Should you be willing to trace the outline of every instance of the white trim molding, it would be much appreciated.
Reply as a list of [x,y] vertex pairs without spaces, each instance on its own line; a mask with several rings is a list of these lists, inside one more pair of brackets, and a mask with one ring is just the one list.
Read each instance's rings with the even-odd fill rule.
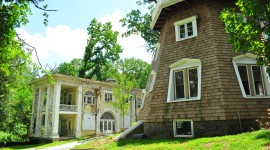
[[[169,81],[167,98],[167,102],[180,102],[185,101],[200,100],[201,98],[201,74],[202,66],[201,61],[200,59],[196,59],[184,58],[180,60],[170,65],[169,64],[170,72]],[[185,69],[195,69],[193,68],[197,68],[198,84],[197,92],[197,96],[196,97],[192,97],[186,98],[176,99],[175,94],[175,86],[174,73],[177,71]],[[190,91],[188,91],[189,93],[190,96]],[[186,77],[185,79],[187,79]]]
[[[248,99],[255,98],[270,98],[270,81],[268,73],[266,72],[266,68],[267,67],[263,66],[260,67],[261,71],[260,71],[261,73],[262,85],[264,93],[259,95],[257,94],[256,93],[254,85],[254,81],[253,76],[252,69],[248,69],[248,66],[251,66],[250,68],[252,68],[252,66],[256,66],[257,60],[256,61],[257,55],[256,55],[249,53],[245,53],[247,54],[240,55],[233,58],[232,57],[232,61],[236,75],[243,97]],[[243,85],[243,84],[238,68],[240,66],[246,66],[247,70],[248,82],[250,93],[251,94],[247,94]],[[251,92],[253,89],[253,93]],[[255,94],[254,92],[255,90]],[[254,86],[251,86],[252,85]]]
[[158,2],[157,2],[152,14],[152,22],[150,26],[152,28],[154,27],[159,16],[162,10],[162,9],[175,4],[181,2],[185,0],[158,0]]

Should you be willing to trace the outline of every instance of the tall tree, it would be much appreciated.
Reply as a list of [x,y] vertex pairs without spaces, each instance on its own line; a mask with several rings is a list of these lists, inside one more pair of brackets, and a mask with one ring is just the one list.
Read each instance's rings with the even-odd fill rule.
[[99,80],[102,81],[107,79],[102,78],[102,68],[107,66],[109,61],[114,62],[119,59],[119,55],[123,50],[119,44],[118,45],[117,40],[118,32],[114,31],[112,31],[112,26],[110,22],[105,22],[107,23],[103,24],[99,22],[95,19],[93,19],[87,29],[89,37],[87,41],[87,45],[85,51],[83,59],[83,65],[81,69],[80,68],[79,76],[81,77]]
[[141,89],[145,88],[148,77],[149,71],[150,73],[151,65],[144,61],[139,59],[133,58],[125,58],[127,59],[117,61],[116,65],[119,70],[121,73],[121,74],[125,76],[126,80],[133,82],[134,80],[134,87],[137,88],[141,88]]
[[228,35],[229,41],[233,44],[233,48],[235,52],[242,52],[244,53],[251,52],[259,56],[257,58],[257,64],[262,65],[270,66],[270,42],[269,38],[270,32],[270,0],[262,0],[258,1],[250,0],[237,0],[235,4],[239,8],[227,8],[222,11],[220,17],[221,21],[225,23],[225,30]]
[[126,37],[134,34],[138,34],[146,41],[146,45],[145,46],[148,52],[155,52],[155,45],[158,41],[159,33],[156,31],[155,31],[150,27],[151,23],[151,14],[154,5],[148,0],[140,0],[136,2],[138,3],[136,4],[141,5],[150,4],[148,8],[149,10],[149,12],[144,14],[139,10],[133,10],[129,13],[125,16],[127,17],[121,19],[120,22],[121,22],[123,27],[127,27],[127,30],[123,35],[121,35]]

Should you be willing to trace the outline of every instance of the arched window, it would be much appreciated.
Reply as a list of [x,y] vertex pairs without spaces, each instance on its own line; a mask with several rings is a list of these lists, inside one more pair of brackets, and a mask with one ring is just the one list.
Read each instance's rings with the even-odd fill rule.
[[91,105],[95,104],[95,99],[94,94],[90,91],[86,91],[84,95],[84,103],[87,104],[91,104]]

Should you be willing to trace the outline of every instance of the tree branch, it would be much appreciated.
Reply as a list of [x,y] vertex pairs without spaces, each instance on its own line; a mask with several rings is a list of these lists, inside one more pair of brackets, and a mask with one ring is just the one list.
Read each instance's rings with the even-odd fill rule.
[[38,57],[38,54],[36,48],[33,46],[32,46],[26,42],[24,42],[26,41],[22,39],[18,36],[20,35],[16,33],[16,37],[20,40],[19,41],[23,42],[23,43],[33,49],[31,50],[34,51],[39,64],[41,68],[43,68],[41,63]]
[[32,2],[36,8],[37,8],[44,11],[58,11],[56,10],[50,10],[43,8],[42,8],[39,6],[37,1],[36,0],[32,0]]

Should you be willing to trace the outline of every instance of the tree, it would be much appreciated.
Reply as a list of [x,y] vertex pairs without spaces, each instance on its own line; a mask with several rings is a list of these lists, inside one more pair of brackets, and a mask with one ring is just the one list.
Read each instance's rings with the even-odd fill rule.
[[250,52],[259,56],[257,58],[257,64],[262,65],[270,66],[270,43],[269,39],[270,29],[270,5],[269,0],[253,1],[255,0],[237,0],[235,4],[239,8],[227,8],[222,11],[220,17],[221,21],[226,24],[225,29],[228,36],[229,42],[233,44],[233,50],[236,52],[241,52],[245,53]]
[[134,87],[136,88],[140,88],[142,89],[146,87],[146,84],[151,67],[151,65],[144,61],[139,59],[133,58],[127,58],[123,60],[119,60],[116,64],[117,67],[121,73],[121,74],[125,76],[126,80],[127,80],[131,82],[135,81],[134,82]]
[[75,59],[71,60],[71,62],[64,62],[60,64],[59,65],[53,72],[54,73],[67,75],[77,77],[79,76],[79,71],[82,65],[82,60],[80,59],[73,58]]
[[118,75],[118,80],[113,90],[114,91],[113,96],[114,94],[114,100],[112,101],[111,102],[114,107],[118,110],[120,111],[122,117],[123,123],[123,129],[124,127],[124,117],[127,113],[130,106],[129,101],[130,96],[131,98],[131,94],[130,94],[133,87],[133,82],[127,81],[124,75],[120,75],[119,77]]
[[[27,65],[35,65],[32,61],[30,57],[31,53],[35,49],[28,44],[24,42],[16,32],[16,28],[26,24],[28,21],[27,16],[31,14],[31,10],[30,8],[32,3],[36,8],[46,11],[46,4],[43,8],[39,6],[39,2],[44,0],[2,0],[0,3],[0,20],[1,24],[0,29],[0,121],[0,142],[16,141],[20,141],[25,140],[29,127],[32,97],[32,91],[28,84],[29,81],[32,80],[31,72]],[[47,17],[48,16],[45,12],[44,24],[48,23]]]
[[99,22],[98,23],[96,19],[93,19],[87,29],[89,37],[87,41],[87,45],[85,51],[83,59],[83,64],[81,70],[80,68],[79,76],[81,77],[99,80],[100,81],[102,81],[107,80],[102,77],[102,68],[107,66],[109,61],[114,62],[119,59],[119,55],[123,50],[119,44],[117,44],[117,40],[118,32],[114,31],[111,30],[112,26],[110,22],[105,22],[107,23],[103,24]]
[[[122,26],[125,27],[129,28],[128,29],[122,36],[126,36],[125,37],[129,36],[133,34],[140,34],[141,37],[146,41],[146,45],[145,46],[148,52],[155,52],[155,45],[158,41],[159,33],[151,28],[150,26],[151,24],[151,14],[154,5],[151,5],[147,8],[149,8],[149,13],[142,14],[140,10],[133,10],[129,13],[125,16],[127,17],[121,19],[120,22],[122,22]],[[148,0],[145,0],[141,1],[137,1],[138,6],[139,5],[142,5],[151,3],[152,2]]]

